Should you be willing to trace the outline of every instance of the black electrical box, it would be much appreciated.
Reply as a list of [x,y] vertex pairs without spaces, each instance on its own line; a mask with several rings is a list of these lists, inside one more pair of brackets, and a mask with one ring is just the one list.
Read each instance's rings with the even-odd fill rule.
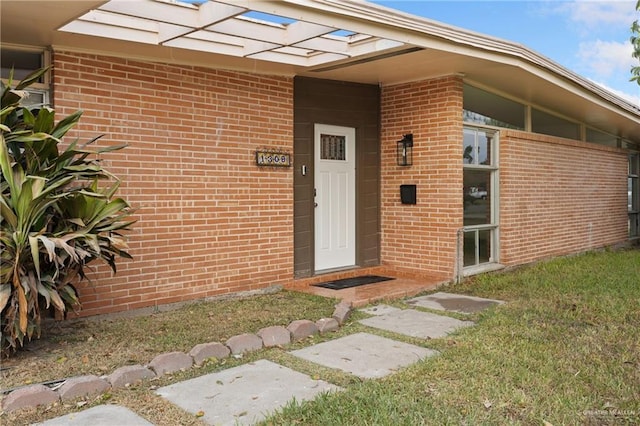
[[400,185],[400,195],[402,204],[416,204],[416,185]]

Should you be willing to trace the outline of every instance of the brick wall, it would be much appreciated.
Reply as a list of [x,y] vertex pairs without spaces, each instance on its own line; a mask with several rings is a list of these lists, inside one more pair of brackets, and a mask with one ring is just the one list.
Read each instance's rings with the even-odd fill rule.
[[135,229],[130,235],[131,261],[124,259],[118,262],[118,272],[114,277],[108,268],[100,267],[92,277],[95,283],[79,287],[85,316],[262,288],[290,280],[293,275],[293,183],[291,169],[257,168],[253,154],[258,147],[276,147],[292,152],[293,83],[291,78],[263,76],[182,66],[173,66],[84,54],[54,52],[54,106],[60,117],[79,109],[85,110],[80,125],[73,135],[85,140],[104,133],[101,145],[130,145],[124,150],[104,156],[106,167],[124,181],[118,194],[137,208]]
[[[447,77],[434,80],[410,83],[382,88],[381,103],[382,154],[381,161],[382,172],[381,205],[382,217],[381,254],[382,264],[442,275],[451,279],[454,275],[457,246],[456,241],[457,230],[462,227],[462,140],[462,80],[457,77]],[[405,133],[413,133],[414,140],[413,157],[413,167],[396,166],[396,143]],[[400,201],[399,188],[401,184],[417,184],[417,205],[403,205]]]
[[526,263],[547,257],[579,252],[626,241],[627,234],[627,155],[621,150],[548,136],[508,130],[501,130],[500,137],[500,214],[501,263],[511,265]]

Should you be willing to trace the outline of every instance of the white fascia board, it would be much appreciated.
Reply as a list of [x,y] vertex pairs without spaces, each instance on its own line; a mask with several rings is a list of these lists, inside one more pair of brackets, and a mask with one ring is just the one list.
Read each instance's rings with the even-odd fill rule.
[[198,31],[189,35],[184,39],[178,39],[164,44],[167,46],[184,48],[192,50],[203,50],[208,52],[228,54],[233,56],[242,57],[269,50],[279,47],[279,45],[271,43],[245,39],[243,38],[205,31]]
[[335,28],[322,25],[298,21],[291,24],[287,25],[286,31],[285,44],[290,45],[300,42],[318,37],[332,32],[336,30]]
[[119,1],[111,0],[98,9],[101,10],[126,16],[134,16],[165,23],[179,23],[185,26],[197,27],[198,23],[198,9],[190,7],[183,7],[153,0]]
[[356,56],[368,54],[382,51],[399,47],[404,45],[404,43],[398,42],[393,40],[373,38],[365,42],[360,42],[356,44],[350,44],[349,48],[349,52],[352,56]]
[[262,60],[289,64],[306,67],[318,65],[328,62],[343,59],[347,56],[330,53],[315,54],[308,57],[295,54],[294,55],[273,50],[271,51],[263,52],[253,55],[249,55],[248,57]]
[[239,15],[248,11],[248,9],[232,5],[215,3],[211,1],[209,1],[200,5],[198,18],[199,22],[198,27],[203,28],[217,22]]
[[163,44],[170,40],[189,34],[197,30],[190,27],[186,27],[182,26],[163,23],[158,23],[158,34],[157,38],[159,44]]
[[[111,26],[117,28],[123,28],[156,33],[157,31],[157,22],[139,18],[116,14],[99,10],[93,10],[80,17],[77,21],[102,24]],[[60,28],[64,31],[68,25],[66,25]]]
[[241,57],[244,55],[244,47],[240,46],[222,43],[215,43],[215,42],[198,39],[185,37],[186,38],[179,38],[166,42],[165,46],[180,48],[226,55]]
[[156,32],[151,32],[139,30],[131,28],[121,27],[116,27],[109,25],[100,23],[85,21],[81,21],[77,20],[70,23],[60,29],[67,32],[99,37],[106,37],[105,34],[109,34],[108,38],[119,39],[119,40],[143,43],[148,44],[158,44],[158,37]]
[[256,22],[242,19],[232,18],[207,27],[207,31],[212,31],[234,36],[254,39],[284,45],[286,41],[286,27],[263,24],[265,25]]
[[254,40],[246,39],[245,38],[244,43],[243,56],[250,56],[258,53],[272,50],[280,46],[272,43],[271,43]]
[[244,46],[244,39],[240,37],[231,36],[223,34],[206,31],[202,30],[203,31],[197,31],[192,33],[187,36],[188,39],[194,39],[198,40],[221,44],[226,44],[238,47]]
[[240,14],[245,13],[247,9],[227,4],[220,4],[213,2],[207,2],[197,7],[185,4],[181,5],[150,0],[123,1],[111,0],[98,9],[101,10],[128,16],[133,16],[169,24],[178,24],[186,27],[201,28]]
[[320,51],[337,53],[347,55],[349,47],[348,43],[345,41],[336,40],[325,37],[321,37],[312,39],[297,43],[292,46],[312,50],[318,50]]

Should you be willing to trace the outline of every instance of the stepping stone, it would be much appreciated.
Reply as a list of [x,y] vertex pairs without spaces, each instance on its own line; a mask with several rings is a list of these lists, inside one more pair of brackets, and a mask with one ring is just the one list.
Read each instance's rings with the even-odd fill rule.
[[465,295],[438,292],[430,295],[409,299],[406,303],[416,306],[437,310],[448,311],[467,314],[479,312],[492,306],[505,303],[499,300],[483,298]]
[[136,426],[153,426],[153,424],[124,407],[116,405],[99,405],[83,411],[58,417],[33,426],[70,426],[74,425],[109,426],[119,425]]
[[409,309],[404,310],[394,311],[386,314],[365,319],[358,321],[362,324],[376,328],[394,332],[408,336],[426,339],[443,337],[460,328],[475,325],[470,321],[463,321],[450,317]]
[[357,333],[290,352],[294,356],[331,368],[338,369],[362,378],[376,378],[383,377],[424,358],[436,355],[436,351],[378,336],[367,333]]
[[402,309],[383,304],[380,304],[366,308],[359,309],[362,312],[371,315],[378,316],[387,314],[391,312],[396,312]]
[[268,414],[283,407],[294,398],[299,402],[313,399],[318,393],[341,390],[341,388],[320,380],[313,380],[308,376],[267,360],[261,360],[159,388],[156,393],[192,414],[203,414],[200,419],[210,425],[254,424],[266,418]]

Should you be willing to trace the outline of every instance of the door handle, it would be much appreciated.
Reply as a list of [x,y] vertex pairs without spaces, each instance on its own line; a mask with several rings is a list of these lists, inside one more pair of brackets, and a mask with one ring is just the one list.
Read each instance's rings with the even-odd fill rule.
[[318,207],[318,203],[316,202],[314,202],[314,208]]

